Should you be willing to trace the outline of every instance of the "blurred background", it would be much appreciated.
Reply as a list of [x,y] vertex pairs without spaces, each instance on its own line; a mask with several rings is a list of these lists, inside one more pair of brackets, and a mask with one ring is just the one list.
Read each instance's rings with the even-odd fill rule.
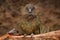
[[7,33],[9,31],[15,27],[17,27],[16,20],[17,22],[20,17],[21,17],[21,13],[22,12],[23,10],[24,13],[23,9],[22,10],[22,11],[21,12],[21,9],[22,8],[24,8],[26,4],[32,3],[33,4],[37,6],[39,8],[37,9],[41,9],[39,10],[43,15],[41,17],[41,21],[44,25],[50,29],[49,31],[53,30],[51,31],[60,30],[60,0],[0,0],[0,36]]

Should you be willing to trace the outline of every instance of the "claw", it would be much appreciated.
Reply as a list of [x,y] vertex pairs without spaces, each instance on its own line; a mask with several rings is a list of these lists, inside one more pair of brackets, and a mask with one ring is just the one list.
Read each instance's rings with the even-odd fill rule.
[[27,35],[28,34],[24,34],[24,39]]
[[32,32],[31,37],[32,39],[34,34]]
[[7,34],[12,35],[13,35],[16,34],[14,35],[18,34],[16,29],[14,28],[7,33]]

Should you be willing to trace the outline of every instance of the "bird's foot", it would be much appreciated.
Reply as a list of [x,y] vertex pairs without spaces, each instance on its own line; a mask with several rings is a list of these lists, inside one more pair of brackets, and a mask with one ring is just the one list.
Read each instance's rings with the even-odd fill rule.
[[34,34],[32,32],[31,37],[32,39]]
[[28,34],[24,34],[24,39],[27,35]]

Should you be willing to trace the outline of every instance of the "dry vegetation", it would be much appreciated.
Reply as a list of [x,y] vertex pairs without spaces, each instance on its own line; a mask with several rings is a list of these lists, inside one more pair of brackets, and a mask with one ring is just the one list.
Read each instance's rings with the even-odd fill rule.
[[[31,0],[33,1],[29,0],[0,0],[0,35],[1,37],[4,33],[5,34],[10,30],[18,26],[17,23],[18,22],[20,22],[20,20],[22,13],[26,13],[23,8],[25,7],[25,5],[30,3],[34,4],[37,8],[37,10],[35,10],[37,14],[39,11],[42,15],[41,16],[41,21],[44,25],[45,26],[48,28],[48,31],[52,31],[60,30],[60,0]],[[25,17],[25,16],[24,15],[24,17]],[[49,29],[50,29],[51,30],[49,30]],[[3,31],[2,32],[2,30],[3,30]]]

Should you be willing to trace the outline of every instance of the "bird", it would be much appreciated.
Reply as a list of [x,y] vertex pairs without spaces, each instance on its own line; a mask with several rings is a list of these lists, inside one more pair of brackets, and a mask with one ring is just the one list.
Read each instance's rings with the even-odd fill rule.
[[38,14],[39,13],[35,13],[38,15],[34,15],[33,12],[36,8],[35,7],[33,4],[27,4],[25,7],[25,9],[28,14],[25,14],[25,17],[24,15],[19,18],[20,20],[16,22],[17,28],[16,26],[16,30],[20,31],[18,32],[21,33],[25,36],[27,35],[31,35],[32,38],[32,34],[37,34],[44,33],[48,30],[47,29],[41,22],[40,13]]

